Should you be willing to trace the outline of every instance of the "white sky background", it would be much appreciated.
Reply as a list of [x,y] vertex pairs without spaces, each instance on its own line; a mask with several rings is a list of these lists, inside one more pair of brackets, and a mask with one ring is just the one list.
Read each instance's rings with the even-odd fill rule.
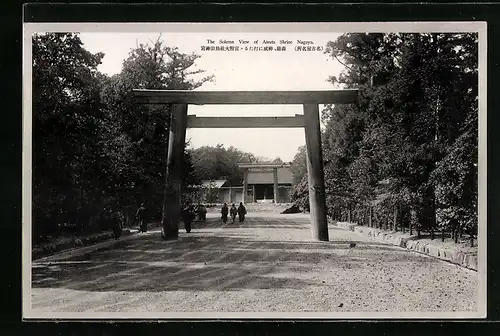
[[[333,41],[341,34],[337,33],[202,33],[180,33],[170,34],[162,33],[161,38],[167,46],[178,47],[181,52],[188,53],[194,52],[201,55],[196,64],[196,68],[206,70],[205,75],[215,75],[215,82],[203,84],[198,90],[238,90],[247,91],[270,90],[312,90],[335,89],[327,80],[332,75],[338,76],[344,67],[337,62],[331,59],[322,52],[314,51],[301,52],[294,50],[297,39],[313,41],[316,46],[326,46],[327,41]],[[300,145],[305,145],[304,131],[300,128],[268,129],[188,129],[187,136],[194,148],[206,145],[214,146],[220,143],[227,147],[232,146],[259,156],[274,158],[278,156],[285,161],[291,161]],[[138,44],[156,40],[160,33],[82,33],[80,35],[86,49],[94,53],[102,51],[105,55],[99,68],[101,72],[111,75],[121,72],[123,60],[128,57],[129,51]],[[301,105],[210,105],[198,106],[190,105],[187,113],[199,116],[290,116],[303,113]],[[207,37],[218,42],[219,39],[234,40],[238,46],[238,39],[248,39],[251,47],[254,40],[290,40],[294,43],[287,45],[287,51],[241,51],[237,52],[225,51],[201,51],[201,46],[206,45]]]

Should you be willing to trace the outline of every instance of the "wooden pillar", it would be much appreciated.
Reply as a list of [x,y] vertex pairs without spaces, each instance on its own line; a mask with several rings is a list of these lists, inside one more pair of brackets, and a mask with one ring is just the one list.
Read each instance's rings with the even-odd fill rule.
[[243,191],[243,204],[247,203],[246,202],[247,197],[248,181],[248,168],[245,168],[244,171]]
[[278,177],[277,168],[273,168],[273,175],[274,193],[274,203],[278,203]]
[[317,104],[304,104],[304,118],[305,134],[307,153],[307,164],[311,225],[313,239],[321,241],[329,241],[326,213],[326,198],[324,182],[324,177],[323,158],[321,144],[321,138],[319,114],[319,108]]
[[229,202],[231,203],[233,202],[232,187],[229,187]]
[[182,183],[181,177],[184,160],[184,154],[187,120],[187,104],[173,104],[172,108],[167,158],[166,171],[166,177],[164,189],[164,196],[162,222],[165,239],[177,239],[178,235],[178,223],[180,219]]
[[256,201],[256,196],[255,185],[252,185],[252,202],[255,203]]

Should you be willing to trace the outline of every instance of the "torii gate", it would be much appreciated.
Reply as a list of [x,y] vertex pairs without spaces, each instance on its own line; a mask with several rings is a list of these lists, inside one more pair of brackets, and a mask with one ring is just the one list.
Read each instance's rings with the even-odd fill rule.
[[[178,225],[181,208],[181,182],[182,160],[185,146],[186,128],[268,128],[303,127],[305,131],[311,224],[312,238],[319,241],[329,241],[327,224],[323,161],[319,114],[319,104],[353,104],[358,102],[358,90],[300,91],[199,91],[177,90],[139,90],[134,91],[137,103],[152,104],[172,104],[172,109],[168,148],[162,224],[164,228],[165,239],[176,239],[178,235]],[[199,117],[187,115],[188,104],[202,105],[207,104],[299,104],[303,105],[304,114],[291,117]]]

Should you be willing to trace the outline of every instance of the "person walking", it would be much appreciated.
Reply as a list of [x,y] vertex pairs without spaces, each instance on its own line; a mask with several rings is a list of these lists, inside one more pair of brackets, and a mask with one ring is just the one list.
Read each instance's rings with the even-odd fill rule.
[[198,215],[198,219],[202,221],[206,221],[206,219],[207,209],[201,204],[199,204],[197,208]]
[[121,237],[123,228],[120,220],[116,214],[113,214],[112,221],[113,221],[112,226],[113,224],[113,234],[115,239],[117,240]]
[[139,223],[139,232],[141,232],[142,233],[147,231],[146,214],[146,210],[145,205],[143,202],[140,207],[138,209],[135,216]]
[[237,214],[237,209],[234,203],[233,203],[231,208],[230,209],[230,215],[232,219],[232,222],[234,225],[235,221]]
[[221,208],[222,219],[224,223],[226,223],[228,219],[228,214],[229,210],[227,205],[228,204],[224,203],[222,209]]
[[187,233],[190,233],[192,228],[192,223],[195,217],[195,214],[193,206],[189,203],[187,203],[181,213],[182,219],[184,223],[185,229]]
[[247,213],[246,209],[241,201],[240,204],[237,210],[239,219],[239,222],[244,222],[245,216]]

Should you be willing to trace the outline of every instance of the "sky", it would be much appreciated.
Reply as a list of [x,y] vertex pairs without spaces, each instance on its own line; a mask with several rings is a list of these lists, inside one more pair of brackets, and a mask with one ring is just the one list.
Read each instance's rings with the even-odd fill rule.
[[[194,68],[206,70],[205,75],[215,75],[215,81],[204,85],[196,90],[236,90],[247,91],[270,90],[321,90],[336,89],[326,80],[332,75],[338,76],[344,67],[320,51],[297,51],[293,48],[299,45],[297,40],[311,41],[315,47],[325,47],[328,41],[334,41],[340,34],[334,33],[235,33],[131,33],[81,33],[80,36],[86,49],[94,53],[102,51],[105,55],[99,68],[101,72],[111,75],[121,72],[123,60],[127,58],[130,50],[141,43],[153,42],[160,38],[170,47],[178,47],[181,52],[188,53],[195,52],[201,56],[197,61]],[[187,137],[192,147],[196,148],[201,146],[222,144],[226,147],[233,146],[241,150],[253,153],[258,156],[273,158],[279,157],[285,161],[292,161],[299,146],[305,145],[304,131],[300,128],[284,128],[280,129],[263,128],[259,129],[187,129]],[[199,116],[290,116],[303,113],[301,105],[210,105],[198,106],[190,105],[187,113]],[[264,47],[263,40],[275,41],[274,47],[279,46],[281,40],[291,41],[286,51],[203,51],[200,47],[208,45],[207,38],[216,42],[213,46],[230,44],[220,44],[220,40],[233,41],[241,47],[240,39],[248,40],[252,47],[257,39],[257,46]]]

